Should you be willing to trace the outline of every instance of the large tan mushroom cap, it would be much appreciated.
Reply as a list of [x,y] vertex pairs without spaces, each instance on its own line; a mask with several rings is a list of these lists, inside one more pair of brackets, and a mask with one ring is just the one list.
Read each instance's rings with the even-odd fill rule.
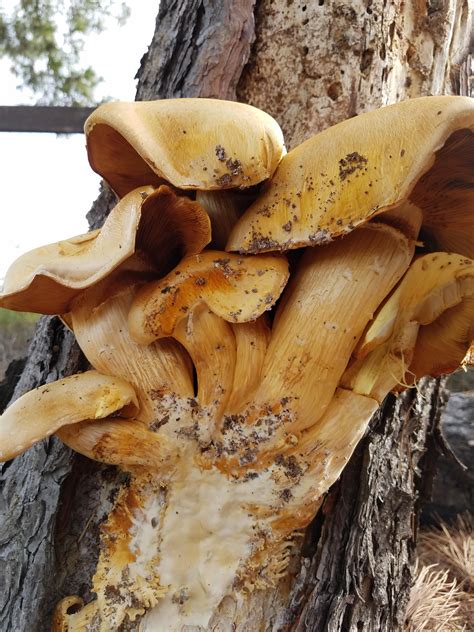
[[138,186],[168,182],[179,188],[210,190],[252,186],[268,178],[272,175],[285,151],[282,132],[274,119],[264,112],[246,104],[210,99],[171,99],[158,101],[126,103],[118,102],[101,105],[87,120],[85,126],[89,160],[92,168],[106,180],[118,195],[122,196]]
[[6,274],[3,291],[0,295],[0,306],[14,310],[36,312],[44,314],[60,314],[69,311],[72,300],[87,288],[93,286],[131,258],[134,253],[138,254],[131,267],[165,274],[184,256],[200,252],[211,239],[210,221],[204,210],[196,203],[184,197],[179,197],[168,187],[163,185],[156,190],[149,186],[138,188],[127,195],[111,212],[102,228],[87,234],[37,248],[23,255],[13,263]]
[[129,325],[132,338],[142,344],[148,344],[159,338],[173,335],[178,324],[200,303],[206,304],[213,313],[229,323],[242,323],[255,320],[272,307],[279,297],[288,279],[288,264],[285,258],[272,256],[250,257],[231,255],[217,251],[206,251],[200,254],[184,259],[180,265],[164,278],[159,281],[148,284],[138,292],[130,310]]
[[311,138],[285,156],[265,192],[249,208],[235,226],[227,245],[227,250],[250,253],[297,248],[326,242],[351,230],[375,216],[410,202],[422,210],[424,227],[421,236],[433,250],[448,250],[474,257],[474,214],[472,210],[474,203],[474,99],[450,96],[414,99],[367,113],[345,121]]

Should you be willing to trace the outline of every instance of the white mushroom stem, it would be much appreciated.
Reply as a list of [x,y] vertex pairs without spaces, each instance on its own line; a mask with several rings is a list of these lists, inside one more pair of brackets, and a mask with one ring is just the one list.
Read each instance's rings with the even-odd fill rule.
[[63,426],[90,419],[101,419],[120,411],[125,416],[131,416],[137,412],[138,404],[134,389],[122,379],[101,374],[96,371],[89,371],[35,388],[18,399],[0,416],[0,460],[6,461],[20,454],[40,440],[51,435]]
[[373,224],[355,231],[345,238],[325,247],[308,249],[303,256],[279,306],[265,362],[262,384],[256,396],[256,403],[275,402],[284,397],[290,400],[290,407],[294,414],[293,431],[308,428],[323,416],[360,337],[376,309],[408,268],[413,252],[413,246],[402,233],[391,227],[381,224]]

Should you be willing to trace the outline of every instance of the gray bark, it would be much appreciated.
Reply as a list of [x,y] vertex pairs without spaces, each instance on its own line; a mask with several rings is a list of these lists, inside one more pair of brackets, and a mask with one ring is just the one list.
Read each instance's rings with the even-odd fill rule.
[[[354,0],[349,8],[345,2],[301,2],[289,0],[260,0],[254,8],[253,0],[161,0],[154,37],[139,69],[137,99],[190,96],[238,98],[263,108],[278,119],[291,146],[299,143],[312,133],[359,112],[413,95],[465,92],[469,88],[467,34],[469,13],[465,0],[405,4],[399,0]],[[213,629],[228,630],[231,622],[240,630],[275,629],[320,630],[397,630],[401,626],[411,579],[410,562],[415,540],[420,491],[430,462],[429,431],[437,422],[441,398],[437,382],[425,381],[419,394],[411,392],[385,403],[340,481],[330,493],[308,534],[306,545],[293,570],[297,580],[288,596],[289,579],[254,599],[251,612],[222,611]],[[97,559],[99,526],[123,477],[116,470],[77,457],[52,438],[1,469],[0,564],[2,571],[0,599],[0,631],[47,631],[53,605],[68,593],[90,598],[90,580]],[[55,319],[43,319],[40,325],[14,397],[37,385],[80,370],[84,361],[72,340]],[[92,227],[100,226],[114,202],[114,197],[105,187],[88,215]]]

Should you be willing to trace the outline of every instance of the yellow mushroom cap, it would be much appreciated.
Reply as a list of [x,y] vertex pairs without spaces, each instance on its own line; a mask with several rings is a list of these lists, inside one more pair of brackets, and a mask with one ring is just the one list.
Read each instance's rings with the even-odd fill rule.
[[245,104],[211,99],[169,99],[147,102],[117,102],[101,105],[86,121],[87,150],[91,167],[104,178],[118,195],[122,196],[138,186],[149,184],[157,185],[166,181],[181,189],[195,189],[210,190],[252,186],[272,176],[285,150],[281,129],[272,117],[258,109]]
[[432,249],[452,251],[474,257],[474,216],[472,209],[474,202],[473,174],[474,170],[474,98],[446,96],[413,99],[357,116],[323,131],[297,147],[284,157],[265,191],[249,208],[236,224],[227,244],[227,250],[249,253],[289,249],[325,243],[382,213],[410,203],[420,208],[423,214],[422,238]]
[[138,403],[134,390],[128,383],[121,379],[101,374],[96,371],[88,371],[81,374],[74,375],[45,385],[28,392],[11,404],[0,417],[0,461],[6,461],[20,454],[37,442],[52,434],[65,425],[75,424],[81,421],[102,419],[120,411],[125,417],[138,413]]
[[396,289],[381,308],[359,344],[356,356],[360,358],[365,356],[375,348],[388,340],[396,330],[408,323],[415,321],[424,326],[434,322],[447,310],[460,304],[464,298],[474,294],[474,261],[456,254],[437,252],[418,257],[413,263]]
[[137,253],[139,257],[128,267],[158,272],[164,274],[184,256],[199,252],[211,239],[210,219],[198,204],[185,197],[179,197],[168,187],[164,185],[155,190],[149,186],[136,189],[123,198],[111,212],[102,228],[87,234],[37,248],[23,255],[12,264],[5,277],[3,291],[0,295],[0,306],[10,309],[48,314],[68,313],[72,301],[83,291],[99,282]]
[[241,323],[254,320],[272,307],[279,297],[288,279],[288,264],[285,258],[270,255],[255,257],[238,256],[216,251],[204,251],[203,253],[184,259],[181,264],[160,281],[147,284],[137,294],[132,304],[129,316],[129,327],[132,338],[142,344],[148,344],[161,337],[171,336],[179,322],[189,315],[198,303],[205,303],[214,314],[231,323]]

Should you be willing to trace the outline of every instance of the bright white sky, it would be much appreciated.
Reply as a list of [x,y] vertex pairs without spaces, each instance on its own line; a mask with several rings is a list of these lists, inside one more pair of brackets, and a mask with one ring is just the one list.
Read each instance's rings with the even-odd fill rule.
[[[2,185],[0,208],[0,283],[10,263],[24,252],[38,246],[85,232],[88,228],[85,216],[97,195],[100,179],[90,168],[87,159],[84,136],[77,134],[67,136],[50,134],[0,133],[0,170]],[[114,25],[102,34],[89,37],[84,50],[84,63],[93,66],[97,74],[105,79],[96,92],[98,99],[109,96],[114,99],[134,100],[136,83],[133,78],[152,38],[159,1],[127,0],[131,15],[123,27]],[[16,89],[17,79],[10,74],[8,61],[0,60],[0,105],[34,104],[28,95]]]

